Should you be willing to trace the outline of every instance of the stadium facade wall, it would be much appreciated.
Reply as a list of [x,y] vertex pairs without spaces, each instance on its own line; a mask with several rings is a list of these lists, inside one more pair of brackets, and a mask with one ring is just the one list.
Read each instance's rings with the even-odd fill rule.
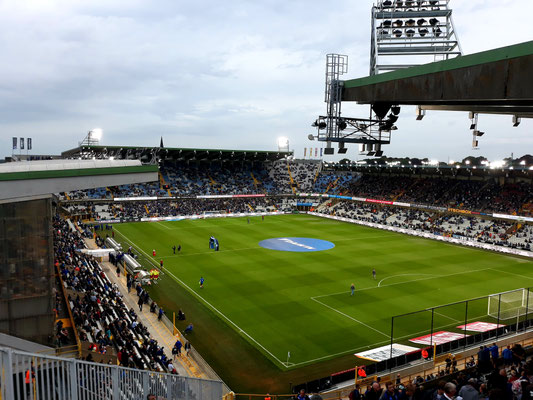
[[52,211],[52,196],[33,200],[0,203],[0,279],[0,332],[48,345],[49,336],[53,334],[54,324],[54,302],[53,289],[54,281],[53,260]]

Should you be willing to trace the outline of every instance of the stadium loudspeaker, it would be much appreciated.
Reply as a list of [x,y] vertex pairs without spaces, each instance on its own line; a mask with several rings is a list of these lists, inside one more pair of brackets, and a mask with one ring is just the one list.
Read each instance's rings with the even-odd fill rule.
[[338,154],[346,154],[347,152],[347,148],[339,148],[338,150]]
[[333,155],[334,153],[334,148],[327,148],[327,146],[324,150],[324,154],[327,155]]

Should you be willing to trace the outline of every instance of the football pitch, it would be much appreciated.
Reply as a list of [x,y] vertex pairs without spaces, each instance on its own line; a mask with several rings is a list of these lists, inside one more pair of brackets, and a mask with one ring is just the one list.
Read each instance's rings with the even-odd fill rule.
[[[302,214],[275,216],[243,218],[218,218],[164,222],[126,223],[115,226],[116,238],[133,246],[141,254],[140,261],[144,266],[164,264],[164,280],[168,298],[178,291],[193,297],[209,310],[210,315],[223,321],[282,370],[295,368],[382,346],[391,342],[391,317],[432,307],[533,285],[532,263],[527,260],[322,218]],[[427,312],[396,319],[393,334],[394,342],[421,347],[407,340],[430,333],[431,317],[436,329],[462,333],[457,327],[465,323],[465,308],[463,304],[438,309],[433,315]],[[288,237],[321,239],[334,243],[330,250],[311,252],[294,252],[273,250],[261,247],[258,243],[267,239]],[[487,298],[468,303],[468,322],[476,321],[495,322],[487,313]],[[209,239],[213,235],[220,242],[220,251],[209,250]],[[180,254],[173,254],[173,245],[182,247]],[[188,314],[188,322],[201,323]],[[199,281],[202,276],[205,280],[204,287],[200,289]],[[356,288],[353,297],[350,292],[352,282]],[[372,275],[372,268],[376,268],[376,279]],[[158,256],[151,256],[154,248]]]

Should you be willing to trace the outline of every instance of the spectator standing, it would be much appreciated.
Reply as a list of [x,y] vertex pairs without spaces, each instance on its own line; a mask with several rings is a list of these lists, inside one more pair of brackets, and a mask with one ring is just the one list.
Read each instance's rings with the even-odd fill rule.
[[386,389],[382,394],[380,398],[380,400],[398,400],[399,397],[397,391],[396,393],[396,388],[394,383],[390,382],[386,384]]
[[510,345],[509,345],[503,350],[502,355],[505,365],[509,365],[512,364],[513,358],[513,353],[512,353]]
[[499,349],[496,343],[495,343],[490,347],[490,351],[491,355],[493,361],[497,360],[499,357]]
[[361,400],[360,385],[356,384],[355,389],[350,392],[349,396],[349,400]]
[[468,380],[468,383],[461,388],[458,395],[464,399],[462,400],[479,400],[479,393],[475,387],[476,381],[473,377]]
[[141,296],[139,296],[139,299],[137,303],[139,307],[139,310],[142,311],[142,307],[144,302],[143,299],[143,297]]
[[308,396],[305,394],[305,390],[303,389],[301,389],[296,397],[296,400],[310,400]]
[[383,390],[379,384],[378,382],[373,382],[371,387],[370,390],[365,393],[365,400],[379,400],[381,397]]
[[449,382],[444,385],[444,389],[443,400],[454,400],[456,392],[456,386],[454,383],[450,382]]

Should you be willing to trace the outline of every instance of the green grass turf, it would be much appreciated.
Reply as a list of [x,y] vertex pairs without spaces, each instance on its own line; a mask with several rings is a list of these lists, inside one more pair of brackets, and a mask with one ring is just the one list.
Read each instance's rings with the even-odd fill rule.
[[[241,338],[240,344],[252,361],[261,352],[280,370],[284,370],[288,350],[292,369],[319,363],[331,368],[348,366],[354,352],[380,346],[390,342],[391,316],[531,285],[533,278],[529,261],[488,252],[305,215],[287,215],[262,218],[236,218],[123,224],[115,226],[118,238],[132,243],[146,254],[145,258],[156,264],[163,258],[166,273],[152,291],[152,297],[176,311],[178,306],[184,309],[198,334],[204,324],[219,335],[228,334],[228,326]],[[307,237],[323,239],[335,243],[335,248],[327,251],[304,253],[281,252],[261,248],[258,244],[261,240],[276,237]],[[408,338],[429,333],[430,315],[423,313],[396,319],[394,330],[395,342],[407,343]],[[435,327],[460,332],[454,328],[465,320],[464,304],[439,310],[434,316]],[[191,338],[194,345],[213,353],[227,351],[240,353],[233,343],[228,343],[218,335],[210,345]],[[487,315],[487,299],[469,304],[468,320],[492,321]],[[222,251],[216,252],[208,249],[209,236],[216,236]],[[324,376],[336,370],[321,371],[308,366],[308,376]],[[224,361],[208,354],[206,359],[223,368]],[[182,245],[181,255],[172,255],[172,245]],[[353,297],[349,295],[349,286],[353,281],[357,289]],[[267,366],[268,375],[277,380],[274,368]],[[204,290],[199,288],[200,275],[205,278]],[[377,280],[372,279],[371,271],[374,266],[377,271]],[[344,359],[343,363],[326,362],[337,358]],[[151,257],[152,249],[157,249],[157,258]],[[287,379],[299,379],[297,374],[289,375]]]

